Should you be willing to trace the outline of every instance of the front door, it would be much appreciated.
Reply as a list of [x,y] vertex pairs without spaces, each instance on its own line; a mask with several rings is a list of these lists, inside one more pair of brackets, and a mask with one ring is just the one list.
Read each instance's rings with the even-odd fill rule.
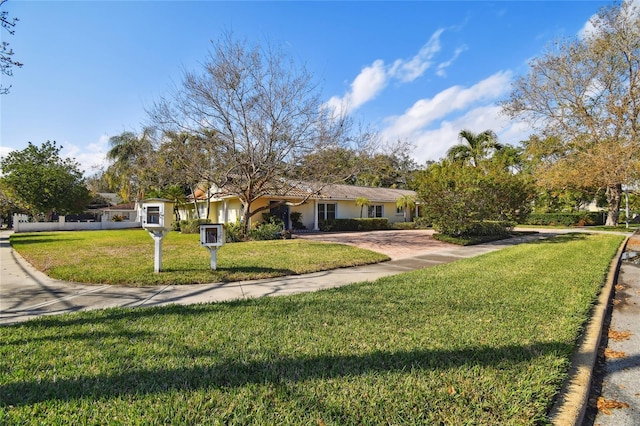
[[[285,231],[290,229],[289,218],[290,208],[287,204],[283,204],[278,206],[270,208],[270,213],[275,217],[283,222]],[[279,201],[271,201],[270,204],[277,204]]]

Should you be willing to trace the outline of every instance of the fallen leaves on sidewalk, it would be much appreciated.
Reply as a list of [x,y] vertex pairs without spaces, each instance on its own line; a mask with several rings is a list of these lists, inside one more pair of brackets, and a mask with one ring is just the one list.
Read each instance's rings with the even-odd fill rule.
[[628,331],[616,331],[612,329],[609,329],[608,336],[608,338],[618,342],[624,340],[628,340],[632,334]]
[[615,351],[609,348],[606,348],[604,352],[605,357],[611,359],[625,358],[628,355],[624,352],[620,351]]
[[610,415],[611,413],[611,409],[629,408],[629,404],[613,400],[608,400],[600,396],[597,401],[597,409],[605,414]]

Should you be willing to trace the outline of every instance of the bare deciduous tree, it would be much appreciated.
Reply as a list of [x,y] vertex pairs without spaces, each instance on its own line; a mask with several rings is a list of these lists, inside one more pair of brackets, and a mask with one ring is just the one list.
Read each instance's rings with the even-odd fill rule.
[[352,138],[350,120],[326,108],[320,98],[319,90],[310,73],[278,49],[272,47],[252,46],[234,39],[231,34],[227,34],[215,44],[199,72],[185,72],[181,85],[175,87],[169,95],[156,102],[150,112],[153,121],[166,131],[195,135],[207,142],[211,156],[203,161],[210,161],[202,178],[228,193],[238,196],[243,206],[243,223],[246,229],[252,216],[268,207],[252,208],[253,203],[262,196],[270,194],[285,196],[297,186],[295,182],[305,182],[309,195],[322,188],[317,186],[335,182],[346,177],[331,175],[326,164],[316,164],[312,167],[299,168],[300,163],[310,155],[329,149],[343,148],[354,149],[359,145],[369,142],[369,138]]
[[603,8],[591,22],[593,29],[582,38],[558,43],[551,51],[532,61],[529,74],[516,80],[510,99],[502,103],[503,111],[511,117],[524,118],[545,135],[558,137],[559,143],[555,150],[540,163],[537,175],[542,184],[558,187],[564,183],[583,188],[600,187],[606,191],[609,207],[607,225],[617,225],[623,186],[635,183],[640,175],[640,137],[638,133],[640,125],[640,12],[633,2],[625,1],[618,5]]
[[[13,50],[9,47],[9,43],[4,40],[0,42],[0,73],[7,76],[13,76],[13,67],[21,68],[23,64],[17,61],[12,58],[14,54]],[[0,12],[0,27],[5,30],[12,36],[15,32],[15,28],[18,18],[10,18],[8,11],[4,10]],[[0,95],[9,93],[10,86],[7,87],[0,85]],[[0,0],[0,7],[4,5],[7,0]]]

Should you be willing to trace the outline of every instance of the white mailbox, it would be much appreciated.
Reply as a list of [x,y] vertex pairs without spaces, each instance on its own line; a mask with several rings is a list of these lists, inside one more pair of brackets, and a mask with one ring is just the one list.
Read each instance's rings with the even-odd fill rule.
[[172,227],[173,219],[173,202],[170,200],[153,198],[151,199],[146,199],[142,201],[142,227],[149,232],[155,243],[154,250],[154,272],[159,273],[162,267],[162,241]]
[[207,247],[218,247],[224,245],[224,229],[222,224],[204,224],[200,226],[200,245]]
[[212,271],[217,269],[217,249],[221,247],[225,242],[224,229],[223,224],[202,224],[200,227],[200,244],[210,251],[210,263]]

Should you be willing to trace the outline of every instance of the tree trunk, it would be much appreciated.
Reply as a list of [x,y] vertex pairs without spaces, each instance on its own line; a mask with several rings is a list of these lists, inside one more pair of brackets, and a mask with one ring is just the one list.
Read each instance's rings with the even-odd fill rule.
[[250,225],[251,212],[250,207],[251,207],[251,203],[247,202],[246,205],[243,201],[242,206],[243,206],[243,210],[242,217],[243,215],[242,223],[242,227],[244,235],[247,236],[249,235]]
[[619,221],[619,212],[622,196],[622,184],[617,184],[608,186],[606,190],[606,196],[608,204],[608,212],[606,221],[605,226],[617,226]]
[[207,196],[206,211],[206,215],[205,219],[209,219],[210,214],[211,200],[211,188],[209,184],[207,187],[206,196]]
[[195,187],[190,187],[191,192],[192,194],[193,200],[192,200],[194,208],[194,212],[198,220],[200,217],[197,201],[197,198],[195,194]]

